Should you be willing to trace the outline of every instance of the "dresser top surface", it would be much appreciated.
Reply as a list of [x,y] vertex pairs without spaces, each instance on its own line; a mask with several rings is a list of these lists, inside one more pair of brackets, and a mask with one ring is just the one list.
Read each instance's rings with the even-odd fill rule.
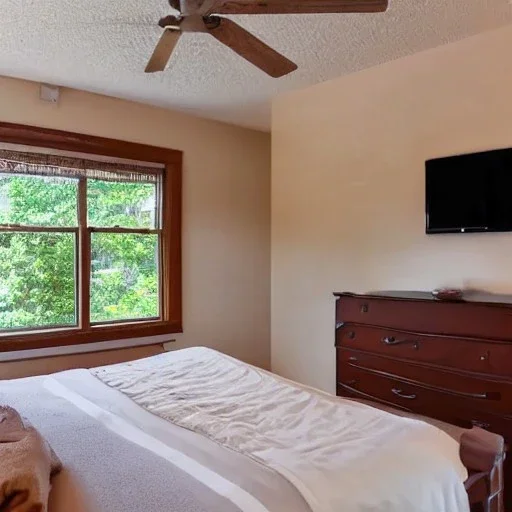
[[[440,300],[434,297],[431,292],[425,291],[391,290],[373,291],[364,294],[357,294],[349,292],[336,292],[333,294],[337,297],[345,296],[356,297],[364,297],[385,298],[403,300],[416,300],[443,303],[448,303],[453,301]],[[512,307],[512,295],[500,294],[495,294],[478,290],[463,290],[463,299],[459,301],[455,301],[455,303],[475,303],[494,304]]]

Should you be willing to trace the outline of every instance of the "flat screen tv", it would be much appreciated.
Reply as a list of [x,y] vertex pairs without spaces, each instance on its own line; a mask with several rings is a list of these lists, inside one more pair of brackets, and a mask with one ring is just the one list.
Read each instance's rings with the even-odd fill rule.
[[434,159],[426,161],[426,232],[431,234],[440,233],[463,233],[512,231],[512,148],[471,154]]

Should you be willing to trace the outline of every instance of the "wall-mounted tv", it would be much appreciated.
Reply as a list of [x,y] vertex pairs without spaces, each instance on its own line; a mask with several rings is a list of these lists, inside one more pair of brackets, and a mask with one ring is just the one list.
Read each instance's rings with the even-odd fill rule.
[[463,233],[512,231],[512,148],[434,159],[426,161],[426,233]]

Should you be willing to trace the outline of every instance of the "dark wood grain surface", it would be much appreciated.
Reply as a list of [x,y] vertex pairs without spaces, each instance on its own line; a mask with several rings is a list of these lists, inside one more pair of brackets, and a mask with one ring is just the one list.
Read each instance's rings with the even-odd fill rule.
[[209,33],[232,50],[271,76],[275,78],[281,77],[288,74],[297,69],[297,65],[236,23],[228,18],[211,17],[206,24]]
[[365,13],[384,12],[388,7],[388,0],[361,0],[357,1],[351,0],[270,0],[261,1],[247,0],[217,0],[213,5],[209,12],[217,14],[292,14],[297,13],[301,14],[328,13]]
[[487,375],[490,378],[509,378],[512,374],[512,358],[510,357],[511,343],[500,340],[484,340],[477,338],[445,336],[349,323],[346,323],[336,331],[337,346],[374,353],[387,357],[434,365],[434,366]]
[[380,296],[365,296],[348,294],[344,296],[337,303],[337,316],[343,322],[357,323],[424,333],[512,341],[512,305],[500,303],[464,302],[444,302],[436,300],[410,299]]
[[[358,295],[348,293],[336,294],[336,319],[337,395],[370,400],[405,411],[424,415],[466,428],[478,427],[502,435],[507,445],[512,441],[512,303],[444,302],[420,295],[404,296],[399,294],[381,295]],[[494,471],[484,477],[472,475],[474,480],[471,489],[475,510],[479,509],[475,493],[493,489],[492,510],[501,511],[503,486],[505,490],[505,510],[512,511],[512,457],[504,464],[504,486]]]

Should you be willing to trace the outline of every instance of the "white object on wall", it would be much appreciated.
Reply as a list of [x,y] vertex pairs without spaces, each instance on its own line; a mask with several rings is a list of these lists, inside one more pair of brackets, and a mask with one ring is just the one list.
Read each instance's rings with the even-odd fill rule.
[[54,103],[58,103],[60,94],[60,88],[57,86],[46,84],[40,84],[40,100]]

